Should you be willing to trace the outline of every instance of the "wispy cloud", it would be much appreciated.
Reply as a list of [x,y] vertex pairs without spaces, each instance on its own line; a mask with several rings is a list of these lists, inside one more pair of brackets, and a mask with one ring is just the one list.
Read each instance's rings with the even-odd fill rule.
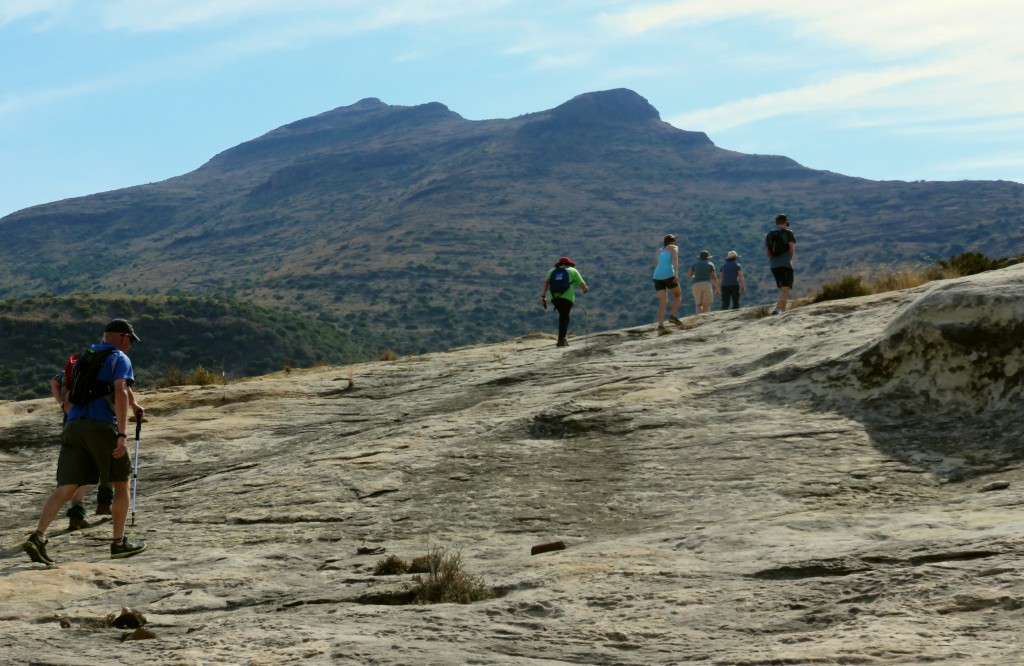
[[108,29],[136,32],[163,32],[194,28],[214,27],[246,21],[283,20],[306,25],[345,26],[345,32],[383,28],[396,25],[441,22],[483,14],[509,4],[512,0],[481,0],[470,3],[454,0],[378,0],[372,3],[361,0],[212,0],[150,0],[144,3],[133,0],[116,0],[106,3],[102,10],[103,25]]
[[83,95],[90,94],[113,87],[113,83],[108,80],[97,80],[89,82],[85,82],[64,87],[42,89],[20,94],[16,93],[10,93],[0,97],[0,116],[10,113],[20,112],[43,105],[70,100]]
[[0,28],[15,21],[31,17],[46,17],[69,5],[69,0],[0,0]]
[[101,4],[100,15],[103,27],[109,30],[122,30],[132,32],[162,32],[216,26],[251,19],[265,19],[321,10],[335,9],[335,13],[350,10],[357,6],[357,2],[342,0],[327,2],[323,0],[296,0],[292,3],[279,0],[247,0],[240,2],[233,0],[150,0],[144,3],[133,0],[117,0]]
[[948,69],[938,65],[916,68],[896,68],[876,72],[847,75],[822,83],[760,95],[676,116],[667,120],[672,124],[682,128],[699,128],[709,131],[718,131],[779,116],[810,112],[826,109],[844,109],[872,107],[880,103],[879,94],[915,82],[919,82],[948,75]]
[[[727,102],[673,116],[670,122],[682,127],[722,130],[777,117],[824,109],[875,114],[875,122],[911,123],[936,114],[946,118],[999,118],[1008,113],[1024,113],[1024,40],[1019,39],[1019,26],[1024,24],[1024,3],[988,0],[967,3],[956,0],[861,0],[855,4],[844,0],[821,0],[811,3],[798,0],[681,0],[632,7],[621,13],[603,15],[604,24],[613,30],[636,37],[656,32],[687,30],[717,22],[751,20],[786,29],[786,38],[777,40],[778,48],[806,61],[807,66],[790,72],[786,88],[749,97],[741,94]],[[819,54],[835,50],[839,44],[857,52],[856,67],[840,57],[832,64]],[[804,85],[793,86],[791,80],[804,78]]]
[[958,0],[861,0],[855,3],[844,0],[770,0],[677,0],[670,2],[636,5],[621,12],[603,14],[604,23],[611,28],[633,34],[746,17],[758,17],[782,22],[804,36],[815,35],[888,53],[913,52],[950,45],[991,44],[993,40],[1010,47],[1013,53],[1024,53],[1018,34],[1024,15],[1024,5],[1003,0],[976,0],[969,3]]

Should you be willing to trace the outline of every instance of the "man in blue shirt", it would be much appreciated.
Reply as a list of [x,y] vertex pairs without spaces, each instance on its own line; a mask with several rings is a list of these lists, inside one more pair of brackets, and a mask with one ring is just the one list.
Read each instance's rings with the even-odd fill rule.
[[107,482],[114,490],[112,509],[113,540],[111,544],[111,558],[131,557],[146,549],[145,542],[128,540],[124,533],[129,504],[129,484],[132,466],[127,444],[128,409],[132,409],[138,422],[144,417],[144,410],[137,402],[131,387],[135,380],[131,362],[126,354],[139,339],[130,323],[123,319],[115,319],[107,325],[102,342],[91,347],[93,351],[109,353],[96,375],[96,383],[110,390],[84,404],[73,404],[68,411],[57,468],[57,488],[46,501],[36,529],[22,546],[32,561],[50,565],[55,563],[46,552],[46,530],[66,502],[73,497],[79,486]]
[[[83,485],[79,487],[71,501],[71,505],[66,514],[69,519],[69,530],[74,530],[88,528],[90,524],[87,519],[87,512],[84,507],[88,486]],[[51,392],[62,412],[62,424],[66,424],[67,418],[67,412],[71,407],[65,384],[65,371],[61,370],[50,381]],[[97,498],[96,515],[111,515],[111,504],[113,500],[113,490],[108,486],[99,485],[97,489]]]

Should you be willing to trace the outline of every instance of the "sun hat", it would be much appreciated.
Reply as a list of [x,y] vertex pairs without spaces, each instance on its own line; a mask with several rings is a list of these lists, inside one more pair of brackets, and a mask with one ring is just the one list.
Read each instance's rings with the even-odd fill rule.
[[704,260],[711,258],[711,256],[707,250],[705,250],[700,252],[699,259]]
[[570,258],[562,256],[556,263],[555,266],[564,265],[575,267],[576,265]]
[[734,250],[727,252],[726,259],[736,259],[740,258],[738,254],[738,253]]

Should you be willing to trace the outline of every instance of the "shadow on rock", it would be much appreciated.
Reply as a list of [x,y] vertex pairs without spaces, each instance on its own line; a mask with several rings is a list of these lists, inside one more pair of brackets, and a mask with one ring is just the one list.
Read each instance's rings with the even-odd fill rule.
[[880,338],[868,346],[814,368],[783,367],[765,376],[771,384],[791,384],[782,395],[798,395],[825,410],[838,412],[863,424],[877,447],[888,456],[908,464],[924,468],[945,480],[956,481],[994,472],[1024,461],[1024,412],[1019,407],[1024,387],[1024,267],[1013,267],[965,280],[942,281],[916,299],[886,328]]

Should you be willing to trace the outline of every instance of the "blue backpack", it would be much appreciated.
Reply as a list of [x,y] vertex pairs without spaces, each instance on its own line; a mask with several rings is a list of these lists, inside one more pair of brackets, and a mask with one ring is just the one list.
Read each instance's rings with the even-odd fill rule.
[[568,270],[563,264],[554,269],[549,280],[549,287],[553,298],[559,297],[570,289],[572,285],[571,276]]

